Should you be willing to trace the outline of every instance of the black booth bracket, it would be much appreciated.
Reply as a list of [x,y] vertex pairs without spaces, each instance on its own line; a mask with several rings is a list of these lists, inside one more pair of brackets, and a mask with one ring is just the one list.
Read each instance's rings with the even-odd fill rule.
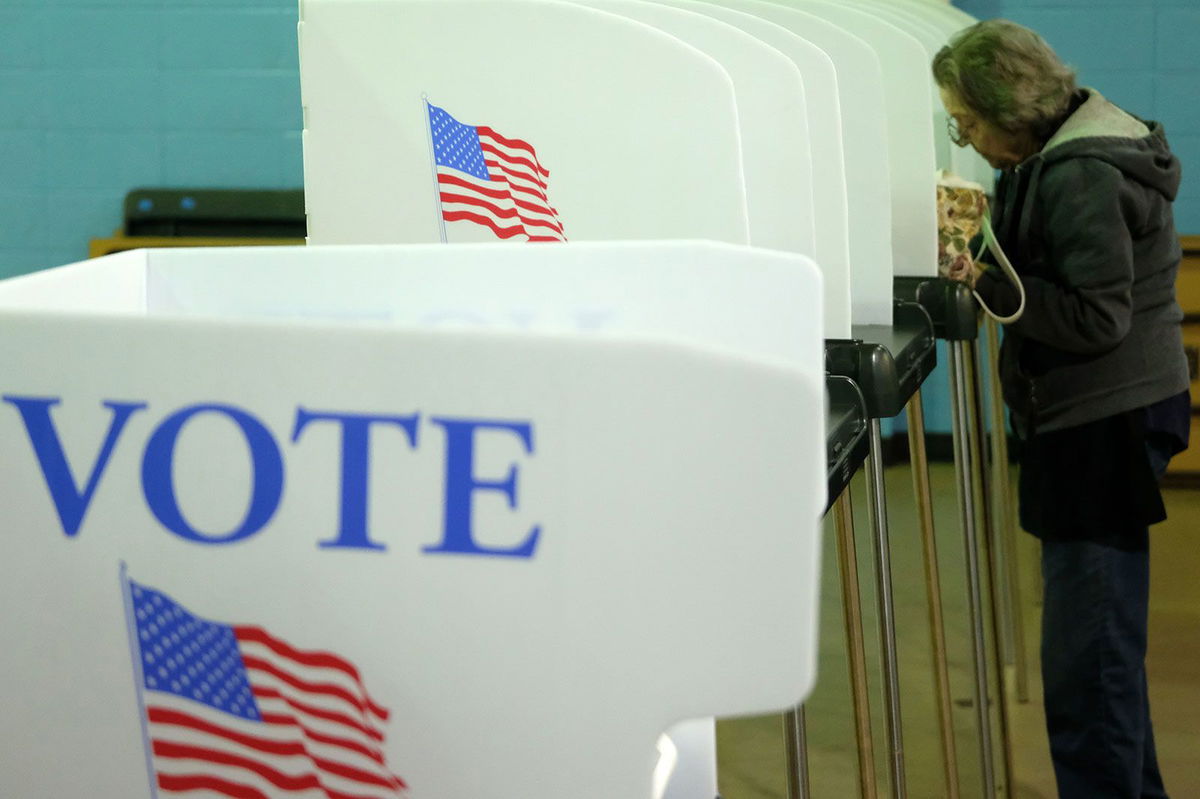
[[825,342],[826,372],[849,378],[857,384],[865,400],[868,417],[872,419],[890,418],[899,414],[936,365],[936,346],[933,323],[927,310],[917,303],[897,300],[893,307],[893,324],[889,326],[864,325],[852,327],[853,339],[832,339]]

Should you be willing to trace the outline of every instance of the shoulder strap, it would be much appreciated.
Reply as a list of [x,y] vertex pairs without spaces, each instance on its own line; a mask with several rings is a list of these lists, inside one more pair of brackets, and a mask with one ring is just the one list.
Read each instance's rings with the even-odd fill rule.
[[991,223],[990,212],[985,211],[982,220],[982,229],[984,242],[975,258],[977,262],[984,249],[990,250],[995,257],[1001,269],[1017,289],[1020,299],[1019,306],[1015,313],[1009,316],[1001,316],[992,311],[977,292],[973,293],[980,305],[987,314],[1001,324],[1009,324],[1020,319],[1024,313],[1026,297],[1023,285],[1009,259],[997,241]]

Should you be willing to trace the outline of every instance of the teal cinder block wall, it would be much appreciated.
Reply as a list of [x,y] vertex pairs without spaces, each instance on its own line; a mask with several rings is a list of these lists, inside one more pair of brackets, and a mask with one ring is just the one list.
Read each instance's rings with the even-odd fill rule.
[[[1172,146],[1184,165],[1184,181],[1174,209],[1180,234],[1200,235],[1200,50],[1195,43],[1200,27],[1200,0],[955,0],[954,5],[980,19],[1003,17],[1037,30],[1066,62],[1077,68],[1081,85],[1091,86],[1135,115],[1163,122]],[[948,434],[951,424],[946,348],[939,347],[939,368],[928,379],[923,390],[927,431]],[[898,420],[893,430],[905,430],[903,419]]]
[[1172,147],[1184,165],[1184,181],[1175,209],[1177,227],[1182,235],[1200,235],[1200,49],[1196,43],[1200,32],[1200,4],[1195,0],[958,0],[954,4],[978,18],[1004,17],[1037,30],[1066,62],[1077,68],[1081,84],[1091,86],[1133,114],[1163,122]]
[[88,239],[109,235],[121,222],[121,201],[128,190],[140,185],[285,188],[302,186],[301,121],[296,38],[297,4],[294,0],[4,0],[0,5],[0,278],[86,258]]
[[[128,190],[139,185],[288,188],[302,185],[295,0],[4,0],[0,8],[0,278],[85,258],[88,239],[107,235],[120,224],[120,202]],[[1185,166],[1185,181],[1175,209],[1180,233],[1200,234],[1200,171],[1200,108],[1200,49],[1193,43],[1200,26],[1200,5],[1194,0],[958,0],[957,5],[979,18],[1003,16],[1038,29],[1068,62],[1079,68],[1082,79],[1138,115],[1161,120]],[[937,433],[951,429],[944,346],[937,371],[924,390],[928,429]]]

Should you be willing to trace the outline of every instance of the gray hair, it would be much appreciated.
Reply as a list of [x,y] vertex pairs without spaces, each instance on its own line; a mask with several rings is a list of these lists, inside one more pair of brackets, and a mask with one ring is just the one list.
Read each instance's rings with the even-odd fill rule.
[[949,44],[939,51],[932,62],[933,77],[939,86],[950,91],[973,112],[1000,129],[1012,133],[1030,131],[1037,135],[1046,135],[1066,111],[1076,88],[1076,73],[1061,61],[1048,44],[1036,32],[1008,20],[994,19],[980,22],[954,35]]

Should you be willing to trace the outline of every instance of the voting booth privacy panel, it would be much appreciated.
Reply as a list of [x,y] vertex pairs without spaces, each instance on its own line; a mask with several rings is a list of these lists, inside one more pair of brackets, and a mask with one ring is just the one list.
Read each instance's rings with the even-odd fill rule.
[[300,41],[306,184],[311,244],[547,239],[577,240],[691,238],[701,229],[714,241],[749,242],[736,102],[729,77],[715,60],[659,30],[621,16],[575,4],[537,0],[409,0],[389,3],[305,0],[301,4]]
[[[851,296],[840,120],[829,59],[813,47],[812,59],[823,59],[821,74],[748,31],[688,8],[633,2],[558,3],[515,0],[500,2],[406,2],[372,3],[308,0],[302,6],[300,34],[302,91],[306,112],[304,145],[310,244],[453,241],[602,240],[701,238],[770,247],[815,256],[824,272],[826,336],[841,339],[850,335]],[[855,297],[854,318],[882,322],[890,318],[890,305],[869,293]],[[475,47],[480,38],[528,42],[520,48]]]
[[609,11],[656,28],[705,53],[716,60],[728,74],[734,86],[742,148],[742,162],[746,188],[751,244],[814,256],[813,183],[808,116],[803,76],[795,64],[781,52],[739,29],[706,16],[643,0],[588,0],[582,4]]
[[[273,795],[285,786],[376,796],[649,796],[658,733],[680,718],[778,709],[802,699],[813,681],[823,435],[818,307],[811,328],[747,324],[751,310],[817,305],[820,278],[805,259],[732,247],[666,244],[651,246],[341,248],[138,251],[0,282],[0,514],[6,521],[0,540],[0,695],[6,744],[0,754],[0,794],[123,797],[247,786]],[[686,294],[660,314],[657,329],[630,276],[661,264],[694,264],[748,303],[712,328],[695,324],[706,298]],[[543,289],[513,304],[500,285],[532,278]],[[607,283],[543,278],[594,273],[618,265]],[[725,341],[726,329],[759,330]],[[397,286],[424,286],[407,297]]]
[[886,141],[891,194],[892,248],[894,274],[908,276],[936,276],[937,246],[929,231],[936,230],[935,185],[934,175],[936,167],[931,96],[927,90],[929,69],[924,50],[914,37],[887,21],[854,8],[825,0],[789,0],[789,5],[851,32],[871,47],[880,62],[887,129]]
[[800,71],[803,80],[813,171],[814,220],[816,228],[815,254],[823,275],[827,338],[849,338],[851,320],[883,322],[890,317],[890,310],[880,310],[881,303],[872,295],[852,294],[850,289],[851,259],[847,190],[841,116],[834,64],[824,51],[782,27],[755,16],[698,0],[658,0],[657,4],[666,5],[721,21],[757,39],[788,57]]

